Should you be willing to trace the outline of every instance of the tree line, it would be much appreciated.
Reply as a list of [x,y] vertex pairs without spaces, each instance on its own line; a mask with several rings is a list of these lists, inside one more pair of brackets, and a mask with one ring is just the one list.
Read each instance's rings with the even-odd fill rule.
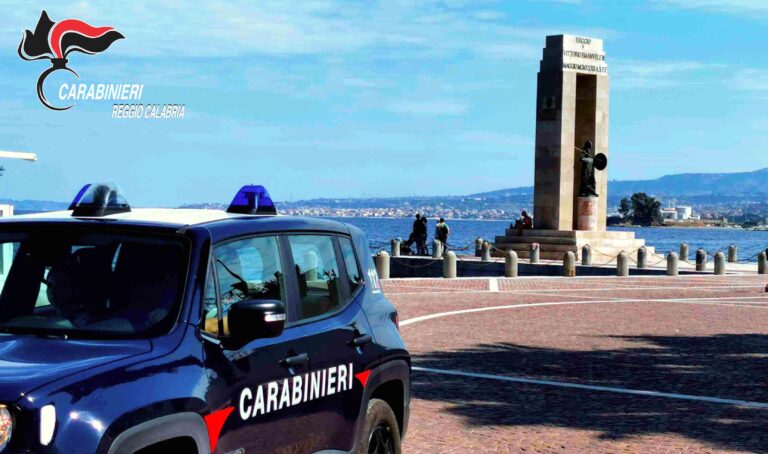
[[620,202],[618,210],[625,222],[629,221],[632,224],[642,226],[663,225],[663,217],[661,211],[661,202],[655,198],[641,192],[633,194],[630,198],[622,198]]

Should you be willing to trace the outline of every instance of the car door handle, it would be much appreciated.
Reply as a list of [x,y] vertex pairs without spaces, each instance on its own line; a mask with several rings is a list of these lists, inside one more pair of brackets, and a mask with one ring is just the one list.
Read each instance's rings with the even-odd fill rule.
[[296,368],[300,366],[307,366],[309,362],[309,357],[307,353],[303,353],[294,356],[290,356],[281,361],[281,365],[290,368]]
[[364,345],[372,342],[372,337],[368,334],[364,334],[353,339],[350,343],[350,345],[356,347],[360,347]]

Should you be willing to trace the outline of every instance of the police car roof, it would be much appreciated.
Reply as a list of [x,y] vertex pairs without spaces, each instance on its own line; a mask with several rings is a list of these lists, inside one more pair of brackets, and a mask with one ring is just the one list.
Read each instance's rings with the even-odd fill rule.
[[[68,210],[21,215],[0,219],[0,223],[61,222],[73,222],[77,223],[91,221],[100,223],[107,221],[121,225],[139,225],[163,227],[176,229],[204,224],[209,229],[219,229],[256,232],[261,231],[306,230],[324,231],[349,234],[349,228],[344,224],[333,220],[307,217],[271,215],[266,216],[229,213],[223,210],[202,209],[133,208],[130,212],[125,212],[96,217],[72,217],[72,211]],[[246,226],[243,221],[249,221]]]

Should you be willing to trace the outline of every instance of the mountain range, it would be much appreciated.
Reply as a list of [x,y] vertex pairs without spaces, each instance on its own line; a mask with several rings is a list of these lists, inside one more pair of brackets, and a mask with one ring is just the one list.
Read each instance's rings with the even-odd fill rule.
[[[750,172],[726,173],[689,173],[669,175],[650,180],[641,180],[609,181],[608,193],[613,197],[629,196],[637,192],[644,192],[657,197],[672,197],[729,196],[733,197],[763,195],[768,194],[768,167]],[[474,197],[501,197],[513,195],[533,194],[533,186],[497,190],[470,195]]]

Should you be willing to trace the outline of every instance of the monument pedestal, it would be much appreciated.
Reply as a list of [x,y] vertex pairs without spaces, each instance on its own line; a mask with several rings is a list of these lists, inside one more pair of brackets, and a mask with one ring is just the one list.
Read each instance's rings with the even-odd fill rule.
[[[581,252],[584,245],[589,245],[591,249],[592,259],[595,264],[605,263],[613,259],[622,251],[631,255],[632,259],[636,261],[636,252],[639,247],[645,245],[645,240],[635,238],[634,232],[628,231],[602,231],[531,229],[523,230],[521,235],[517,229],[511,228],[505,230],[505,235],[496,237],[494,246],[501,250],[514,250],[520,258],[528,258],[530,244],[534,242],[540,244],[540,259],[545,260],[562,260],[565,253],[569,251],[573,252],[579,261],[581,257]],[[646,246],[650,258],[655,253],[655,248]],[[495,251],[495,255],[504,255],[500,252]]]
[[582,231],[598,231],[598,198],[593,196],[591,197],[577,197],[577,224],[576,229]]

